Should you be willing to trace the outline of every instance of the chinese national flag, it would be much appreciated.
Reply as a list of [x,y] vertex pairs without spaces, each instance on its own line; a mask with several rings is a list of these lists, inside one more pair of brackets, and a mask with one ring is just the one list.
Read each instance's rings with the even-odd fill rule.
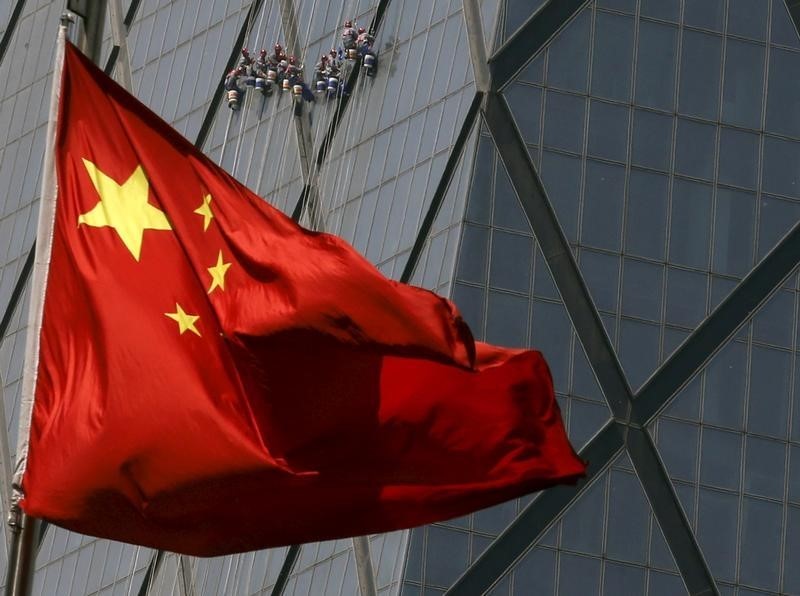
[[24,511],[74,531],[194,555],[214,555],[393,530],[450,518],[555,484],[575,481],[585,470],[566,437],[547,366],[539,352],[502,349],[474,342],[453,304],[431,292],[387,280],[341,239],[301,228],[228,175],[70,46],[66,49],[56,141],[57,205],[46,289],[28,457],[22,480]]

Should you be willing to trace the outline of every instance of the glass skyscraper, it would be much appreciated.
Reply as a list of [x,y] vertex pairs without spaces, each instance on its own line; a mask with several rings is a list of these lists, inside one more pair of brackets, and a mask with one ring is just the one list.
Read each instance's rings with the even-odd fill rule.
[[[305,225],[343,236],[389,277],[432,289],[455,300],[478,338],[503,345],[536,347],[548,357],[570,439],[590,465],[587,478],[574,487],[560,487],[440,524],[369,538],[378,593],[428,596],[437,594],[560,595],[800,594],[800,154],[800,41],[795,23],[800,7],[794,0],[313,0],[123,0],[134,94],[251,189]],[[10,474],[16,446],[31,248],[35,239],[39,184],[56,31],[64,1],[0,0],[0,357],[5,425],[0,441],[0,503],[7,512]],[[34,594],[288,594],[358,594],[353,541],[344,540],[203,560],[90,538],[49,526],[42,536],[36,567]],[[354,79],[350,98],[305,104],[298,118],[287,94],[263,98],[247,92],[238,113],[226,108],[220,78],[243,45],[255,51],[279,41],[306,64],[307,76],[321,54],[340,44],[341,25],[348,17],[375,29],[378,75]],[[112,71],[117,53],[106,25],[101,65]],[[0,553],[5,568],[8,546],[3,538]]]

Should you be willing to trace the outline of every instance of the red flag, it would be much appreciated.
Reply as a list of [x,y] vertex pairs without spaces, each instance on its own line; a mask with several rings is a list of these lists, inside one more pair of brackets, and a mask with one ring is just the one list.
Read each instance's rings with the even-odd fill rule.
[[429,292],[387,280],[341,239],[301,228],[221,170],[69,45],[65,57],[56,143],[58,197],[40,340],[40,352],[27,463],[22,480],[24,512],[79,532],[196,555],[213,555],[399,529],[452,517],[558,483],[575,481],[585,470],[566,438],[547,367],[539,352],[502,349],[475,343],[453,304]]

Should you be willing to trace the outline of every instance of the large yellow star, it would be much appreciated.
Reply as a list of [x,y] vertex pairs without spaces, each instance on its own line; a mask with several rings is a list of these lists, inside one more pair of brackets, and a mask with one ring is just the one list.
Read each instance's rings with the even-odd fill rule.
[[177,322],[179,326],[179,330],[181,335],[188,330],[199,336],[202,336],[195,326],[195,322],[201,318],[197,315],[191,315],[186,313],[178,303],[176,303],[176,312],[172,313],[163,313],[169,318]]
[[207,269],[212,278],[212,282],[207,294],[209,294],[217,287],[224,291],[225,279],[226,272],[231,265],[231,263],[224,263],[222,253],[223,252],[219,251],[217,261],[215,265]]
[[87,159],[82,160],[95,188],[100,196],[100,201],[90,211],[79,216],[78,223],[96,227],[112,227],[133,256],[138,261],[140,257],[143,235],[145,229],[162,230],[172,229],[163,211],[148,203],[149,184],[142,167],[138,166],[126,181],[121,185],[98,169],[96,165]]
[[212,198],[210,194],[208,194],[203,197],[203,203],[197,208],[192,212],[203,216],[204,220],[204,231],[207,230],[211,220],[214,217],[210,207],[210,203]]

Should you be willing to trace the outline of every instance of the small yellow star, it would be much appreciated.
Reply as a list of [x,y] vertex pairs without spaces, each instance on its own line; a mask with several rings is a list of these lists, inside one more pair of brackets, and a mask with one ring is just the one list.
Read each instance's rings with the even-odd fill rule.
[[219,251],[217,261],[215,265],[207,269],[212,278],[212,282],[207,294],[209,294],[217,287],[224,291],[225,279],[226,272],[231,265],[231,263],[224,263],[222,253],[223,252]]
[[195,326],[195,322],[201,318],[197,315],[191,315],[186,313],[178,303],[176,303],[176,312],[172,313],[163,313],[169,318],[177,322],[179,326],[179,330],[181,335],[188,330],[196,334],[198,336],[202,336]]
[[210,207],[210,203],[212,199],[211,195],[208,194],[203,197],[203,203],[196,209],[193,212],[199,215],[202,215],[204,219],[203,226],[204,224],[204,231],[207,230],[211,220],[214,217]]
[[79,215],[78,223],[94,227],[112,227],[136,261],[139,261],[144,230],[172,230],[165,213],[148,202],[149,184],[142,167],[138,166],[123,184],[118,183],[98,169],[96,165],[87,159],[83,159],[86,170],[100,198],[99,202],[88,212]]

